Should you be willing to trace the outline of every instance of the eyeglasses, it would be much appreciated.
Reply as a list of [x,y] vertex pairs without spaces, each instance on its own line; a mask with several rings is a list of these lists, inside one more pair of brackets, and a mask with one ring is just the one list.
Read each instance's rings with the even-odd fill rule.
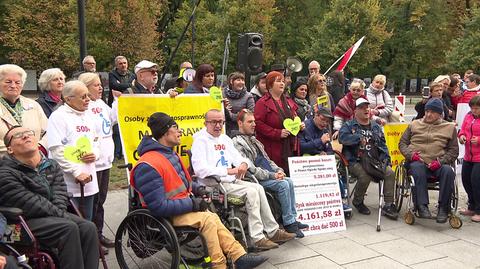
[[207,123],[215,126],[218,125],[222,125],[226,122],[222,120],[220,121],[204,121]]
[[87,62],[84,64],[89,65],[94,65],[97,63],[95,62]]
[[12,140],[15,139],[19,139],[25,137],[23,136],[27,136],[30,137],[35,135],[35,132],[32,130],[25,130],[27,131],[20,132],[12,135],[8,141],[6,145],[7,146],[9,146],[10,145]]
[[327,81],[325,80],[318,80],[317,83],[325,83]]
[[152,75],[154,75],[158,73],[158,71],[156,70],[149,70],[148,69],[140,71],[143,73],[146,72],[148,72]]

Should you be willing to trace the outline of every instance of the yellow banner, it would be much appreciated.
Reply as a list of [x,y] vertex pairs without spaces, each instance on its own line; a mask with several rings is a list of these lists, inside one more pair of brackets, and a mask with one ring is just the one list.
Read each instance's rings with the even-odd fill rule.
[[223,111],[223,107],[220,102],[215,101],[207,94],[182,94],[172,99],[167,95],[122,95],[118,101],[118,120],[123,149],[124,156],[126,163],[135,164],[139,158],[137,148],[143,136],[150,134],[150,130],[147,124],[149,116],[156,112],[163,112],[171,116],[177,123],[182,133],[181,144],[174,149],[179,154],[180,154],[185,165],[189,165],[188,156],[183,152],[191,148],[193,134],[201,130],[204,126],[204,114],[210,109],[218,109]]
[[392,165],[392,169],[395,170],[396,166],[404,160],[404,156],[400,153],[398,145],[401,137],[406,129],[407,129],[408,125],[407,123],[394,123],[390,124],[386,124],[384,127],[384,131],[386,142],[387,147],[391,158]]

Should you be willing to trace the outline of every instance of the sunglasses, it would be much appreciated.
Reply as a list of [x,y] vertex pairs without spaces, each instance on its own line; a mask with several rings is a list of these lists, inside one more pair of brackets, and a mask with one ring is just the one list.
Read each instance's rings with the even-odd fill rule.
[[142,70],[142,73],[148,72],[152,74],[150,75],[154,75],[158,73],[158,71],[156,70]]

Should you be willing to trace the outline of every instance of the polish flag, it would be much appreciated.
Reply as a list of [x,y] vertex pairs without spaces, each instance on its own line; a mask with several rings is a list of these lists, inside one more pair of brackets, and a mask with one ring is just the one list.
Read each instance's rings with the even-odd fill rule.
[[364,36],[359,40],[351,47],[345,52],[341,61],[339,65],[336,70],[339,71],[343,71],[343,70],[346,66],[352,57],[360,46],[363,41],[363,39],[366,37]]

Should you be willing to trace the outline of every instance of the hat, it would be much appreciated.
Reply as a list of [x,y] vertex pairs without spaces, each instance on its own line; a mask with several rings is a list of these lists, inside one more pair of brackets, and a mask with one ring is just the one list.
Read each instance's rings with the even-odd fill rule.
[[135,67],[135,74],[139,72],[142,69],[146,69],[158,66],[158,65],[154,63],[147,60],[142,60],[142,61],[138,63]]
[[161,138],[167,132],[169,128],[176,124],[172,117],[162,112],[157,112],[153,114],[148,118],[148,122],[147,124],[150,129],[152,133],[152,136],[157,139]]
[[316,105],[316,112],[314,112],[318,115],[321,115],[328,118],[334,118],[330,110],[330,109],[327,108],[321,105]]
[[273,87],[273,83],[274,83],[276,78],[279,77],[284,78],[283,74],[277,71],[270,71],[266,77],[266,87],[267,89],[271,89]]
[[267,74],[264,72],[259,73],[257,76],[256,74],[255,80],[255,84],[258,84],[260,80],[267,77]]
[[425,107],[425,111],[430,110],[438,113],[441,114],[444,112],[443,109],[443,102],[441,99],[437,98],[432,98],[426,103]]
[[277,64],[272,64],[271,67],[271,71],[280,71],[282,72],[286,69],[285,68],[284,64],[280,63],[275,63]]
[[307,85],[307,81],[305,79],[301,78],[299,79],[294,83],[293,82],[292,89],[291,87],[293,94],[300,86],[304,85]]
[[356,108],[364,104],[370,104],[370,102],[364,98],[361,97],[357,99],[356,102],[356,106],[355,106]]

